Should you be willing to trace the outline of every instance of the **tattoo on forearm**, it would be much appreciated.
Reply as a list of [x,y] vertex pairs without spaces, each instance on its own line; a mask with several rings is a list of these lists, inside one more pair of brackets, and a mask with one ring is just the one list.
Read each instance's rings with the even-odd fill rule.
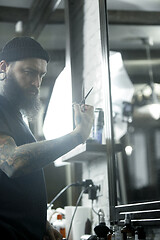
[[8,175],[12,175],[14,172],[14,176],[18,176],[26,174],[38,169],[42,168],[70,150],[77,145],[74,140],[73,136],[69,135],[59,139],[55,140],[44,141],[26,144],[21,146],[17,147],[14,141],[11,137],[3,135],[4,136],[0,135],[0,168]]

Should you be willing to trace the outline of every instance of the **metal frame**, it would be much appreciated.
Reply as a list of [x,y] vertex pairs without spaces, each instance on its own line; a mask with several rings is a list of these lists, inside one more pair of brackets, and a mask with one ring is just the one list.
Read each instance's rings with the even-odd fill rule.
[[108,178],[109,182],[109,195],[110,215],[110,220],[116,220],[115,217],[116,216],[115,211],[115,206],[117,202],[116,198],[117,194],[116,192],[115,171],[115,166],[114,141],[113,132],[112,111],[111,90],[111,84],[109,68],[109,46],[108,29],[107,8],[107,4],[106,0],[99,0],[99,4],[100,26],[101,39],[102,53],[102,61],[103,69],[102,67],[103,75],[103,82],[104,96],[105,108],[104,112],[105,112],[104,116],[105,120],[105,126],[104,126],[106,142],[107,150],[106,148],[107,154]]
[[116,217],[119,225],[122,225],[124,222],[125,214],[130,214],[132,223],[137,226],[138,225],[159,225],[160,223],[160,201],[150,201],[152,202],[147,202],[130,204],[115,206],[116,212]]

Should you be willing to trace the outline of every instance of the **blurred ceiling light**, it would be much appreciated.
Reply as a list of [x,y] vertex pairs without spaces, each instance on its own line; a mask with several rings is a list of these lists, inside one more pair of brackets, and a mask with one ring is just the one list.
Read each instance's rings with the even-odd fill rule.
[[125,147],[125,151],[127,156],[130,156],[131,155],[133,150],[132,146],[129,146],[129,145]]
[[149,111],[152,117],[156,120],[158,120],[160,117],[160,104],[158,103],[154,103],[149,105],[148,104]]
[[18,33],[22,33],[23,31],[23,22],[22,21],[18,21],[15,25],[15,32]]
[[148,104],[143,106],[136,109],[135,110],[136,113],[143,116],[144,114],[144,116],[149,114],[152,118],[156,120],[160,119],[160,103],[150,103],[152,104]]
[[152,90],[150,86],[148,85],[144,88],[143,93],[143,94],[145,97],[149,97],[152,93]]

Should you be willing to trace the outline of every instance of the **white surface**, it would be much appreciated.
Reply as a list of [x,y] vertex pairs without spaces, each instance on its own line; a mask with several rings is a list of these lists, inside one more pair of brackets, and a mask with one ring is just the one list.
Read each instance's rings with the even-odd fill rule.
[[[91,219],[91,209],[88,207],[79,206],[77,209],[73,222],[72,227],[71,233],[69,239],[70,240],[80,240],[81,236],[84,235],[85,231],[85,226],[87,219]],[[66,206],[65,208],[66,226],[66,237],[68,234],[68,229],[69,229],[72,216],[75,209],[75,207],[73,206]]]
[[73,129],[72,105],[72,97],[71,80],[65,67],[64,69],[60,74],[56,80],[55,86],[54,86],[53,90],[48,107],[47,113],[45,118],[44,123],[43,129],[45,138],[48,140],[57,138],[62,136],[72,131]]
[[114,129],[115,139],[120,139],[126,132],[128,123],[123,121],[123,102],[130,102],[130,104],[133,96],[134,90],[134,89],[133,85],[124,67],[124,65],[122,59],[121,54],[117,52],[110,52],[110,62],[111,82],[111,87],[112,101],[113,113],[117,115],[116,116],[114,125]]
[[110,63],[111,81],[111,86],[112,100],[113,104],[118,104],[123,102],[124,101],[130,102],[132,98],[134,92],[134,88],[132,83],[127,73],[122,60],[121,54],[117,52],[110,52]]

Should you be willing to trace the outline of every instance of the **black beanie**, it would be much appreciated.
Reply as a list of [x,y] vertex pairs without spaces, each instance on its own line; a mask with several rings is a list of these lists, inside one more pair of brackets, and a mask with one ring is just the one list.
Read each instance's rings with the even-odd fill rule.
[[17,61],[29,58],[37,58],[46,60],[48,63],[49,59],[49,55],[48,54],[38,42],[33,39],[29,37],[17,37],[15,38],[14,38],[5,45],[2,50],[0,54],[0,61],[3,60],[7,61],[5,62],[10,62]]

